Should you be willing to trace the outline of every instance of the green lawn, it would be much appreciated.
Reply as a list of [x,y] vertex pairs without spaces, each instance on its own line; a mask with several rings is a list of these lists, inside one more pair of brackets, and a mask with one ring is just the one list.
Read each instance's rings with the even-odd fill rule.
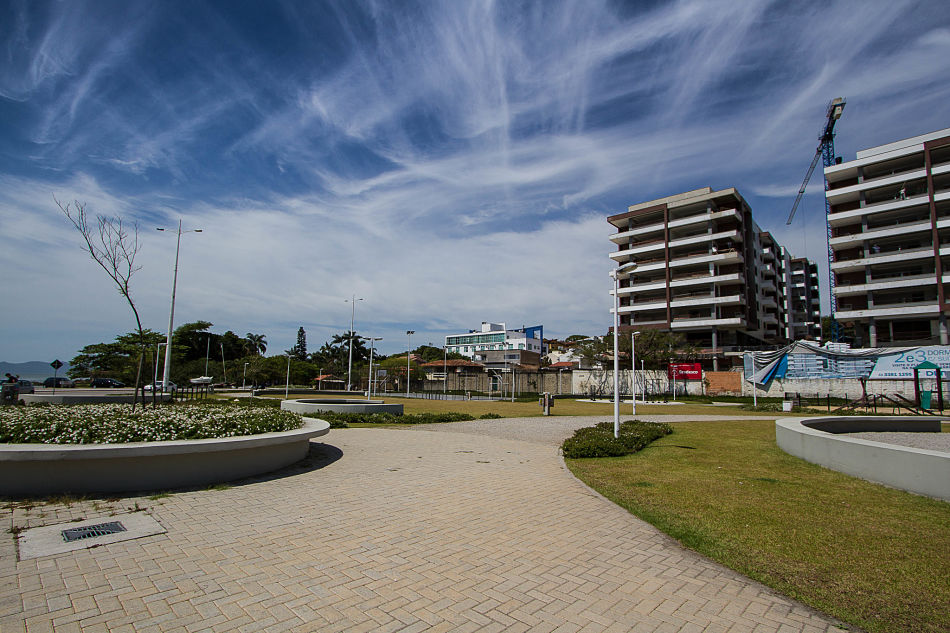
[[[374,399],[382,399],[388,403],[403,404],[405,413],[441,412],[454,412],[467,413],[477,417],[486,413],[495,413],[505,417],[529,417],[542,415],[541,408],[537,401],[523,402],[470,400],[472,401],[411,399],[385,394],[380,397],[374,396]],[[637,405],[637,413],[644,415],[727,415],[739,417],[750,416],[771,416],[794,415],[773,412],[744,410],[739,408],[741,402],[733,406],[714,406],[706,404],[687,403],[679,405]],[[573,416],[583,415],[600,416],[613,415],[613,401],[586,402],[569,399],[557,399],[552,410],[552,415]],[[620,414],[630,417],[632,404],[628,401],[621,403]],[[315,397],[310,395],[292,395],[288,399]],[[283,399],[283,394],[264,396],[265,397]],[[344,399],[348,396],[321,396],[320,397]]]
[[730,422],[697,422],[673,424],[675,432],[634,455],[618,458],[567,460],[569,468],[588,485],[691,548],[808,605],[871,632],[950,632],[950,504],[877,485],[810,464],[785,453],[775,445],[774,422],[747,420]]

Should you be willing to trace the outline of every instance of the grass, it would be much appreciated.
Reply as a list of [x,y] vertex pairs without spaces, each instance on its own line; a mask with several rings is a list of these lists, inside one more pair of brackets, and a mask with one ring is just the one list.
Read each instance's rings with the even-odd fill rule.
[[634,455],[617,458],[567,460],[568,466],[580,479],[615,502],[695,550],[812,607],[871,632],[911,631],[932,633],[950,631],[950,504],[877,485],[813,465],[784,453],[775,444],[773,422],[741,420],[731,422],[673,423],[675,431]]
[[[388,394],[384,394],[373,399],[383,399],[388,403],[404,404],[404,412],[408,414],[453,412],[470,414],[476,418],[487,413],[494,413],[504,417],[533,417],[543,415],[538,401],[524,402],[470,400],[472,401],[411,399]],[[739,409],[743,402],[737,402],[735,406],[717,406],[688,402],[681,405],[637,405],[637,414],[642,415],[727,415],[740,417],[762,415],[776,416],[787,415],[801,415]],[[553,416],[607,416],[613,414],[613,401],[586,402],[570,399],[557,399],[552,410]],[[621,415],[631,415],[631,402],[621,402]],[[335,399],[344,399],[348,396],[320,396]],[[283,395],[272,395],[265,398],[283,399]],[[304,398],[309,396],[298,396],[291,395],[290,399]]]

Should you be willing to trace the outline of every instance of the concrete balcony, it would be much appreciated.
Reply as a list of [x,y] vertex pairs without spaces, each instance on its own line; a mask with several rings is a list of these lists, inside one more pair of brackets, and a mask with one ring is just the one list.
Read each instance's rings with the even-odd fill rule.
[[860,199],[860,193],[882,187],[899,186],[904,183],[926,178],[926,169],[918,168],[863,181],[857,184],[826,191],[826,197],[831,204],[835,205]]
[[897,199],[878,203],[846,211],[829,214],[828,221],[833,227],[852,223],[863,216],[890,211],[894,211],[909,208],[920,205],[929,205],[929,197],[925,194],[922,195],[912,196],[902,200]]
[[[699,224],[732,217],[736,219],[740,215],[734,208],[712,212],[706,212],[670,221],[668,227],[673,229],[695,224]],[[610,236],[610,240],[618,244],[624,243],[635,237],[641,237],[655,233],[662,233],[667,227],[663,222],[656,222],[625,231],[617,232]]]
[[738,283],[743,281],[743,275],[739,273],[730,273],[732,274],[714,275],[703,275],[692,277],[679,277],[671,280],[670,287],[675,288],[684,287],[694,285],[701,285],[710,284],[717,285]]
[[727,305],[741,305],[743,301],[742,295],[732,295],[719,297],[706,295],[701,297],[693,297],[675,298],[670,302],[670,306],[674,308],[696,306]]
[[714,326],[721,328],[741,328],[745,326],[745,319],[741,317],[719,318],[707,317],[701,318],[678,318],[673,320],[670,327],[675,330],[705,329]]
[[859,270],[865,266],[889,263],[902,262],[910,260],[925,259],[934,257],[934,252],[932,247],[928,246],[926,247],[880,253],[861,258],[834,262],[831,266],[832,270],[837,273]]
[[877,291],[900,288],[914,288],[931,286],[938,283],[934,274],[927,275],[917,275],[902,277],[895,277],[873,280],[867,283],[850,285],[851,284],[837,284],[835,290],[835,296],[852,296]]
[[[905,223],[898,223],[885,228],[879,228],[849,235],[838,236],[830,239],[831,246],[837,246],[859,244],[866,240],[870,241],[879,240],[883,238],[907,235],[919,232],[930,232],[932,229],[931,221],[929,219],[920,221]],[[950,227],[950,221],[946,224]]]
[[910,304],[895,304],[884,306],[878,306],[854,310],[838,310],[835,315],[838,320],[861,319],[873,317],[877,318],[917,316],[937,316],[940,312],[939,306],[935,301]]

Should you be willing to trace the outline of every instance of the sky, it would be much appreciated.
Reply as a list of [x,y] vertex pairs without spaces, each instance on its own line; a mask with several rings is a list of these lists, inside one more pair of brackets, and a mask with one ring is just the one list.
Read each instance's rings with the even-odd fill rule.
[[168,323],[177,236],[159,227],[203,230],[181,235],[174,323],[209,320],[215,332],[264,333],[270,355],[292,347],[302,326],[311,350],[350,326],[352,297],[356,296],[355,327],[361,335],[378,337],[386,355],[416,346],[493,321],[516,327],[544,324],[546,337],[605,333],[611,325],[609,216],[638,203],[702,187],[736,187],[751,205],[757,223],[798,256],[808,256],[827,271],[822,180],[817,172],[791,227],[784,223],[815,150],[829,100],[845,96],[848,104],[837,128],[836,151],[848,161],[861,149],[950,127],[950,14],[944,1],[599,1],[397,1],[193,2],[0,0],[0,265],[4,271],[0,304],[0,361],[71,359],[80,348],[134,329],[133,314],[110,280],[83,251],[81,238],[55,203],[81,202],[90,213],[121,217],[127,226],[138,225],[140,247],[131,289],[145,326],[164,333]]

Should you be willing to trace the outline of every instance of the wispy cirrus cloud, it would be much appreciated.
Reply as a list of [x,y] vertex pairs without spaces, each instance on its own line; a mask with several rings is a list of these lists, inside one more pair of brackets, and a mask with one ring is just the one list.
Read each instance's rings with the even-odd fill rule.
[[[32,280],[0,326],[0,351],[11,360],[29,360],[55,327],[57,311],[69,304],[76,335],[52,337],[74,349],[127,327],[109,286],[81,265],[82,257],[49,196],[86,200],[97,211],[138,218],[149,231],[180,218],[206,231],[184,243],[180,319],[207,318],[228,329],[268,332],[274,350],[289,347],[301,323],[317,340],[349,325],[345,297],[356,291],[367,298],[363,326],[395,341],[407,326],[433,338],[487,319],[546,324],[550,333],[598,332],[607,326],[609,229],[603,216],[635,203],[707,185],[738,188],[751,202],[759,225],[824,265],[821,183],[809,189],[794,226],[783,224],[817,142],[827,100],[840,95],[850,100],[837,137],[839,154],[948,126],[943,105],[949,95],[950,19],[941,3],[901,1],[861,6],[819,3],[685,1],[647,5],[585,0],[559,3],[450,2],[285,3],[263,6],[204,3],[183,12],[171,6],[135,2],[7,3],[0,19],[0,221],[25,229],[1,236],[0,263],[17,267]],[[145,232],[140,297],[153,327],[161,328],[170,282],[171,243]],[[35,341],[12,334],[30,322]]]

